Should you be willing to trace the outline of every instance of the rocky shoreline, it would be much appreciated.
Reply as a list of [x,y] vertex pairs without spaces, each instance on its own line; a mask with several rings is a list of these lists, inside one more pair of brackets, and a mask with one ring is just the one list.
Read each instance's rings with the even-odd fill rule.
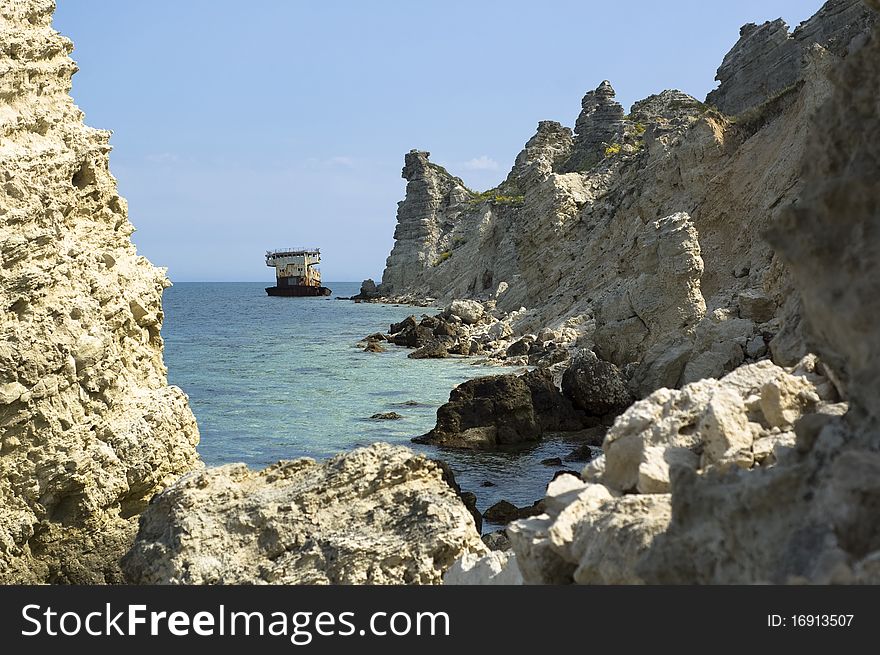
[[[880,329],[880,176],[880,39],[877,0],[830,0],[791,34],[781,21],[747,26],[717,72],[721,86],[703,103],[677,90],[662,91],[623,110],[607,81],[585,95],[573,129],[542,120],[498,188],[477,194],[418,149],[405,155],[406,199],[399,204],[395,242],[380,284],[366,281],[354,302],[396,302],[444,309],[407,319],[361,341],[366,357],[381,357],[384,348],[408,347],[412,358],[458,357],[527,368],[522,374],[480,376],[453,389],[432,430],[414,439],[442,459],[447,449],[516,452],[557,433],[570,436],[579,471],[564,470],[563,457],[546,460],[547,494],[530,506],[500,501],[481,514],[475,508],[480,489],[461,489],[450,466],[402,447],[376,443],[319,463],[305,457],[253,471],[240,464],[205,469],[197,455],[198,431],[184,392],[167,383],[160,334],[165,273],[135,253],[126,206],[109,171],[109,133],[86,127],[70,96],[72,43],[51,29],[52,0],[9,0],[0,11],[3,75],[0,157],[6,175],[0,187],[0,289],[6,310],[0,318],[0,583],[285,584],[403,584],[880,583]],[[484,521],[505,529],[479,536]]]

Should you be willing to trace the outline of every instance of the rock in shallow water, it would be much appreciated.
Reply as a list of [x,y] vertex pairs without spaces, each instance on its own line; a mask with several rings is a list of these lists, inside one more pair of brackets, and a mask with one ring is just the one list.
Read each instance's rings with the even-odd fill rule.
[[318,463],[308,458],[281,462],[258,472],[236,463],[188,475],[156,498],[142,515],[137,540],[121,563],[128,582],[141,584],[436,584],[456,558],[467,553],[483,554],[487,551],[474,527],[472,516],[443,478],[440,466],[402,447],[376,444]]
[[392,412],[382,412],[374,414],[370,416],[371,419],[382,420],[396,420],[403,419],[403,416],[396,412],[390,411]]
[[551,374],[545,370],[537,370],[521,375],[488,376],[467,381],[451,391],[449,401],[438,409],[436,427],[427,434],[414,438],[414,442],[450,447],[472,449],[495,449],[501,447],[518,447],[539,441],[546,431],[572,431],[594,426],[596,421],[574,407],[553,384]]
[[616,415],[626,409],[634,400],[620,371],[614,364],[599,360],[592,352],[588,352],[575,360],[562,376],[562,392],[571,399],[574,406],[585,411],[592,416]]

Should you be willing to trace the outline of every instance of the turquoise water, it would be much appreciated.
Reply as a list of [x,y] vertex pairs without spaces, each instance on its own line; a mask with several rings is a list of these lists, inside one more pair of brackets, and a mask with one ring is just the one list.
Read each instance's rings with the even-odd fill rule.
[[[556,468],[540,464],[541,459],[566,455],[574,445],[554,438],[527,452],[508,454],[445,451],[409,443],[410,438],[424,433],[434,426],[437,407],[448,399],[450,389],[466,379],[511,370],[476,366],[469,359],[407,360],[408,349],[388,345],[388,353],[365,353],[354,344],[369,333],[380,331],[411,314],[432,311],[414,307],[349,302],[327,298],[268,298],[261,283],[178,283],[164,293],[165,360],[170,381],[188,394],[201,431],[200,453],[208,465],[242,461],[256,469],[280,460],[304,456],[323,458],[354,447],[380,441],[406,445],[449,462],[462,488],[476,493],[481,510],[502,498],[523,506],[541,497]],[[358,293],[358,283],[330,283],[334,296],[349,296]],[[369,419],[373,413],[395,411],[405,418],[393,421]],[[482,487],[485,480],[497,486]]]

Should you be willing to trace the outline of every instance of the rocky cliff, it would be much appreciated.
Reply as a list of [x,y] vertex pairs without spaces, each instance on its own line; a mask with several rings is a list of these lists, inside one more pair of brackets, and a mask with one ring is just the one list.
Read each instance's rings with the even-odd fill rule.
[[[700,380],[677,390],[661,389],[636,403],[618,418],[603,442],[603,455],[583,469],[582,481],[568,475],[552,483],[543,502],[544,514],[509,525],[512,554],[461,558],[446,580],[451,583],[481,583],[522,578],[527,582],[636,583],[880,583],[880,404],[878,398],[880,287],[880,181],[880,28],[852,47],[846,58],[828,60],[819,79],[805,78],[823,100],[799,126],[807,135],[794,169],[798,178],[798,198],[776,212],[763,230],[801,303],[803,342],[817,352],[786,371],[767,361],[742,366],[720,380]],[[811,65],[832,55],[811,47]],[[880,11],[878,0],[867,0],[867,5]]]
[[138,255],[130,239],[133,229],[108,167],[109,132],[88,128],[69,94],[76,66],[69,57],[73,44],[51,28],[52,0],[3,0],[0,8],[0,303],[0,540],[0,582],[63,582],[90,583],[121,580],[118,561],[129,547],[137,527],[136,517],[151,496],[197,464],[198,429],[183,392],[167,384],[160,332],[162,322],[161,295],[168,282],[163,272]]
[[800,306],[782,259],[759,235],[805,191],[799,165],[812,137],[803,127],[830,92],[828,71],[867,38],[871,12],[853,0],[832,0],[788,38],[797,48],[796,67],[780,89],[753,90],[754,78],[771,79],[780,65],[762,49],[739,42],[719,70],[724,82],[713,97],[736,98],[736,117],[670,89],[636,103],[626,115],[607,80],[586,95],[573,132],[556,122],[544,121],[519,155],[506,180],[496,189],[477,194],[428,159],[428,153],[412,151],[406,159],[407,196],[398,209],[397,239],[378,290],[385,295],[431,296],[442,302],[464,297],[495,301],[497,316],[513,315],[513,337],[566,327],[578,329],[577,346],[591,348],[602,358],[628,370],[637,395],[724,374],[769,352],[778,364],[791,366],[808,352],[801,333]]
[[790,33],[787,24],[781,19],[766,22],[761,25],[749,24],[742,27],[739,40],[723,60],[716,77],[721,85],[707,96],[707,102],[728,114],[740,114],[798,83],[803,77],[803,62],[806,51],[816,44],[841,57],[862,45],[876,16],[859,0],[830,0],[812,17]]

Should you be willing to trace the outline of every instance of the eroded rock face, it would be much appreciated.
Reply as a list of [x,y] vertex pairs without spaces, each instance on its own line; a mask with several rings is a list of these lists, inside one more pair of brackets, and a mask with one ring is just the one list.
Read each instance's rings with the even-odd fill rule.
[[470,553],[481,554],[488,552],[475,529],[473,518],[443,477],[441,467],[405,448],[376,443],[319,463],[306,458],[276,464],[256,473],[243,465],[227,465],[189,475],[155,498],[143,514],[137,541],[122,563],[128,582],[141,584],[437,584],[456,558]]
[[471,196],[460,179],[452,176],[444,169],[428,161],[430,153],[413,150],[406,155],[402,175],[407,181],[406,200],[399,203],[394,248],[389,256],[379,289],[382,294],[401,293],[412,285],[424,268],[435,265],[443,253],[438,220],[454,218],[464,209],[464,203]]
[[[689,336],[705,313],[706,305],[700,289],[700,281],[704,268],[697,232],[688,213],[677,213],[649,224],[638,235],[628,251],[621,253],[614,279],[596,302],[596,328],[593,337],[598,354],[612,363],[620,365],[645,359],[643,355],[652,347],[666,350],[670,343]],[[639,377],[650,379],[649,371],[640,371]],[[649,368],[652,362],[649,358],[642,366]],[[652,390],[644,387],[641,392]]]
[[[407,196],[405,225],[418,225],[424,236],[419,251],[398,240],[386,271],[395,276],[394,294],[427,296],[442,304],[468,298],[494,304],[488,312],[500,324],[487,335],[516,353],[524,351],[522,337],[549,332],[573,332],[564,345],[569,352],[586,347],[620,368],[636,365],[627,375],[632,393],[640,398],[661,387],[676,387],[707,377],[720,377],[738,366],[770,355],[788,367],[807,354],[789,274],[765,241],[743,235],[759,235],[781,208],[795,201],[802,190],[798,167],[809,137],[802,126],[830,92],[827,75],[837,55],[821,49],[808,51],[799,84],[778,103],[770,103],[748,122],[734,122],[681,91],[667,90],[636,103],[626,117],[606,84],[588,94],[574,137],[558,123],[544,121],[523,149],[505,182],[485,194],[472,194],[456,204],[421,203],[419,187]],[[533,353],[529,347],[525,363],[551,366],[565,357],[565,353]],[[565,164],[580,154],[589,153],[589,161],[572,168]],[[443,188],[457,184],[447,172]],[[406,277],[396,276],[402,265],[408,267]]]
[[582,110],[575,123],[572,154],[564,166],[566,172],[587,170],[603,159],[607,148],[622,142],[625,128],[624,109],[615,99],[616,93],[609,81],[605,80],[594,90],[587,93],[582,100]]
[[794,447],[794,425],[806,414],[824,413],[833,416],[839,414],[834,391],[826,379],[814,373],[793,374],[765,360],[758,363],[741,367],[719,380],[707,379],[687,385],[680,390],[661,389],[635,404],[617,420],[607,434],[603,445],[605,470],[599,479],[612,490],[619,492],[665,493],[670,491],[670,469],[683,467],[695,470],[715,467],[724,470],[733,467],[748,469],[756,465],[774,464],[783,453],[777,449]]
[[739,40],[726,56],[718,70],[716,78],[720,83],[720,87],[708,95],[707,102],[716,106],[724,113],[735,115],[757,106],[800,81],[803,74],[803,58],[806,50],[813,44],[818,44],[838,56],[845,56],[852,45],[858,46],[869,33],[875,18],[860,0],[828,0],[817,13],[790,33],[787,24],[781,19],[766,22],[761,25],[751,23],[742,27]]
[[162,357],[162,291],[169,284],[163,271],[136,254],[126,206],[108,169],[109,132],[88,128],[69,95],[75,65],[68,56],[73,44],[51,28],[52,0],[7,0],[0,9],[0,65],[3,69],[0,97],[0,296],[3,308],[0,325],[0,582],[55,582],[96,583],[121,581],[118,559],[128,549],[136,529],[136,517],[151,496],[199,464],[195,449],[199,433],[183,392],[167,383]]
[[[854,405],[873,419],[880,417],[880,334],[877,328],[880,309],[880,241],[878,237],[880,182],[877,172],[880,155],[877,138],[880,133],[878,65],[879,39],[876,28],[873,40],[838,69],[833,76],[834,96],[819,110],[812,123],[812,143],[803,160],[803,174],[808,183],[800,203],[782,214],[778,223],[771,227],[768,238],[784,259],[795,279],[810,329],[810,345],[839,375]],[[876,1],[870,5],[880,10]]]
[[562,165],[570,156],[573,144],[572,130],[555,121],[540,121],[536,133],[525,145],[524,149],[518,154],[505,186],[514,196],[521,189],[538,183],[545,179]]
[[[674,521],[639,569],[649,581],[880,583],[876,562],[880,554],[877,513],[880,502],[880,431],[877,369],[880,359],[877,325],[880,320],[878,258],[880,243],[877,226],[880,221],[878,177],[880,125],[880,36],[876,27],[871,41],[845,59],[831,77],[834,92],[810,123],[811,144],[803,159],[805,192],[797,206],[785,211],[768,235],[790,268],[801,297],[811,346],[818,351],[852,406],[844,418],[796,422],[798,457],[788,465],[758,472],[737,471],[722,478],[705,478],[683,471],[672,480]],[[869,6],[880,11],[880,2],[870,0]],[[683,564],[668,568],[686,553]]]
[[[833,402],[834,388],[816,371],[820,367],[813,356],[789,372],[766,361],[741,367],[720,380],[706,379],[678,390],[660,389],[624,412],[606,434],[602,455],[585,466],[581,479],[565,475],[552,481],[535,517],[515,521],[506,528],[515,558],[502,565],[498,559],[469,561],[457,569],[456,583],[467,583],[467,568],[475,581],[498,568],[517,566],[526,584],[638,584],[646,582],[691,580],[725,582],[769,580],[764,570],[759,576],[753,560],[771,552],[772,536],[784,534],[786,519],[775,516],[776,526],[767,526],[767,540],[761,539],[754,552],[736,554],[731,551],[755,540],[755,523],[770,519],[773,503],[806,504],[800,496],[808,488],[799,459],[806,433],[837,423],[846,406]],[[674,563],[668,548],[673,518],[690,526],[686,546],[696,553],[685,558],[685,544],[677,543],[674,553],[682,560]],[[752,517],[753,495],[739,496],[737,485],[748,473],[760,484],[751,492],[768,494]],[[689,492],[700,487],[706,495],[696,505]],[[749,519],[734,525],[746,506]],[[730,534],[718,528],[728,521],[732,523]],[[871,464],[863,465],[862,479],[869,475]],[[786,553],[777,551],[774,562],[784,560]],[[718,560],[721,548],[733,549]],[[724,577],[712,577],[723,569]],[[717,571],[708,571],[714,561]]]

